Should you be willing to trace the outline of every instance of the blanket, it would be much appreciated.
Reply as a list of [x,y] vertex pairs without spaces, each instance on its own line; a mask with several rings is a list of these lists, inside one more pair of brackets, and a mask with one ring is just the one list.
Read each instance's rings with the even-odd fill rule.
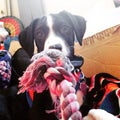
[[102,109],[116,116],[118,116],[120,113],[120,101],[119,103],[120,99],[120,80],[117,78],[107,73],[100,73],[98,74],[97,74],[89,78],[86,78],[87,89],[87,93],[84,97],[84,101],[82,107],[81,105],[81,110],[84,116],[88,114],[89,110],[94,109]]

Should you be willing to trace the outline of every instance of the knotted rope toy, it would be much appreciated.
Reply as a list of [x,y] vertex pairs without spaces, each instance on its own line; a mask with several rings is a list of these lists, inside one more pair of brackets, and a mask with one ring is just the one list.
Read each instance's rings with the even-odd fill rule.
[[57,119],[66,120],[81,120],[82,118],[81,114],[79,111],[79,103],[77,102],[77,98],[75,92],[75,88],[76,82],[74,77],[71,72],[74,68],[70,61],[63,53],[58,50],[51,49],[49,50],[43,51],[33,56],[31,60],[32,62],[28,67],[21,78],[20,79],[19,85],[20,89],[19,88],[18,94],[22,93],[26,91],[31,90],[35,91],[38,93],[42,93],[45,89],[49,89],[50,91],[51,96],[53,100],[55,106],[54,108],[56,109],[49,111],[51,110],[45,111],[48,113],[53,112],[58,113],[55,115],[59,118]]

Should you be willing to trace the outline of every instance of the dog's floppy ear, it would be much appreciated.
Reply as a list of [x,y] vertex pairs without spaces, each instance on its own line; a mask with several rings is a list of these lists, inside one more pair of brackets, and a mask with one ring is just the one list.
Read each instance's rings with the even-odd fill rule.
[[23,49],[27,52],[30,57],[32,57],[32,56],[34,52],[34,30],[38,23],[40,19],[35,19],[31,24],[22,31],[19,35],[19,41]]
[[60,12],[60,13],[64,18],[65,16],[66,21],[67,19],[68,21],[72,26],[74,30],[76,37],[80,45],[82,45],[82,41],[86,28],[86,21],[82,16],[72,15],[71,13],[64,11]]

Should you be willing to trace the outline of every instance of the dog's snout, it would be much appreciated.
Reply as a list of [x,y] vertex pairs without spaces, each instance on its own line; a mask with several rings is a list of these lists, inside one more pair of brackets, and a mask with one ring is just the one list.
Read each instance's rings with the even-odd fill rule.
[[57,49],[62,51],[62,45],[60,44],[57,44],[49,46],[49,49]]

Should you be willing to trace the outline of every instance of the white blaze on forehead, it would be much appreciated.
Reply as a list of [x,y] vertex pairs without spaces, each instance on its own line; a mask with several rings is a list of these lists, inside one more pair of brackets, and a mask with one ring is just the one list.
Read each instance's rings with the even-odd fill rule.
[[69,55],[69,50],[65,44],[64,40],[60,37],[56,35],[53,29],[53,20],[51,16],[47,16],[47,24],[49,28],[49,32],[48,37],[45,42],[44,49],[45,50],[49,49],[50,46],[54,46],[56,44],[60,44],[62,47],[62,53],[63,51],[65,55]]

